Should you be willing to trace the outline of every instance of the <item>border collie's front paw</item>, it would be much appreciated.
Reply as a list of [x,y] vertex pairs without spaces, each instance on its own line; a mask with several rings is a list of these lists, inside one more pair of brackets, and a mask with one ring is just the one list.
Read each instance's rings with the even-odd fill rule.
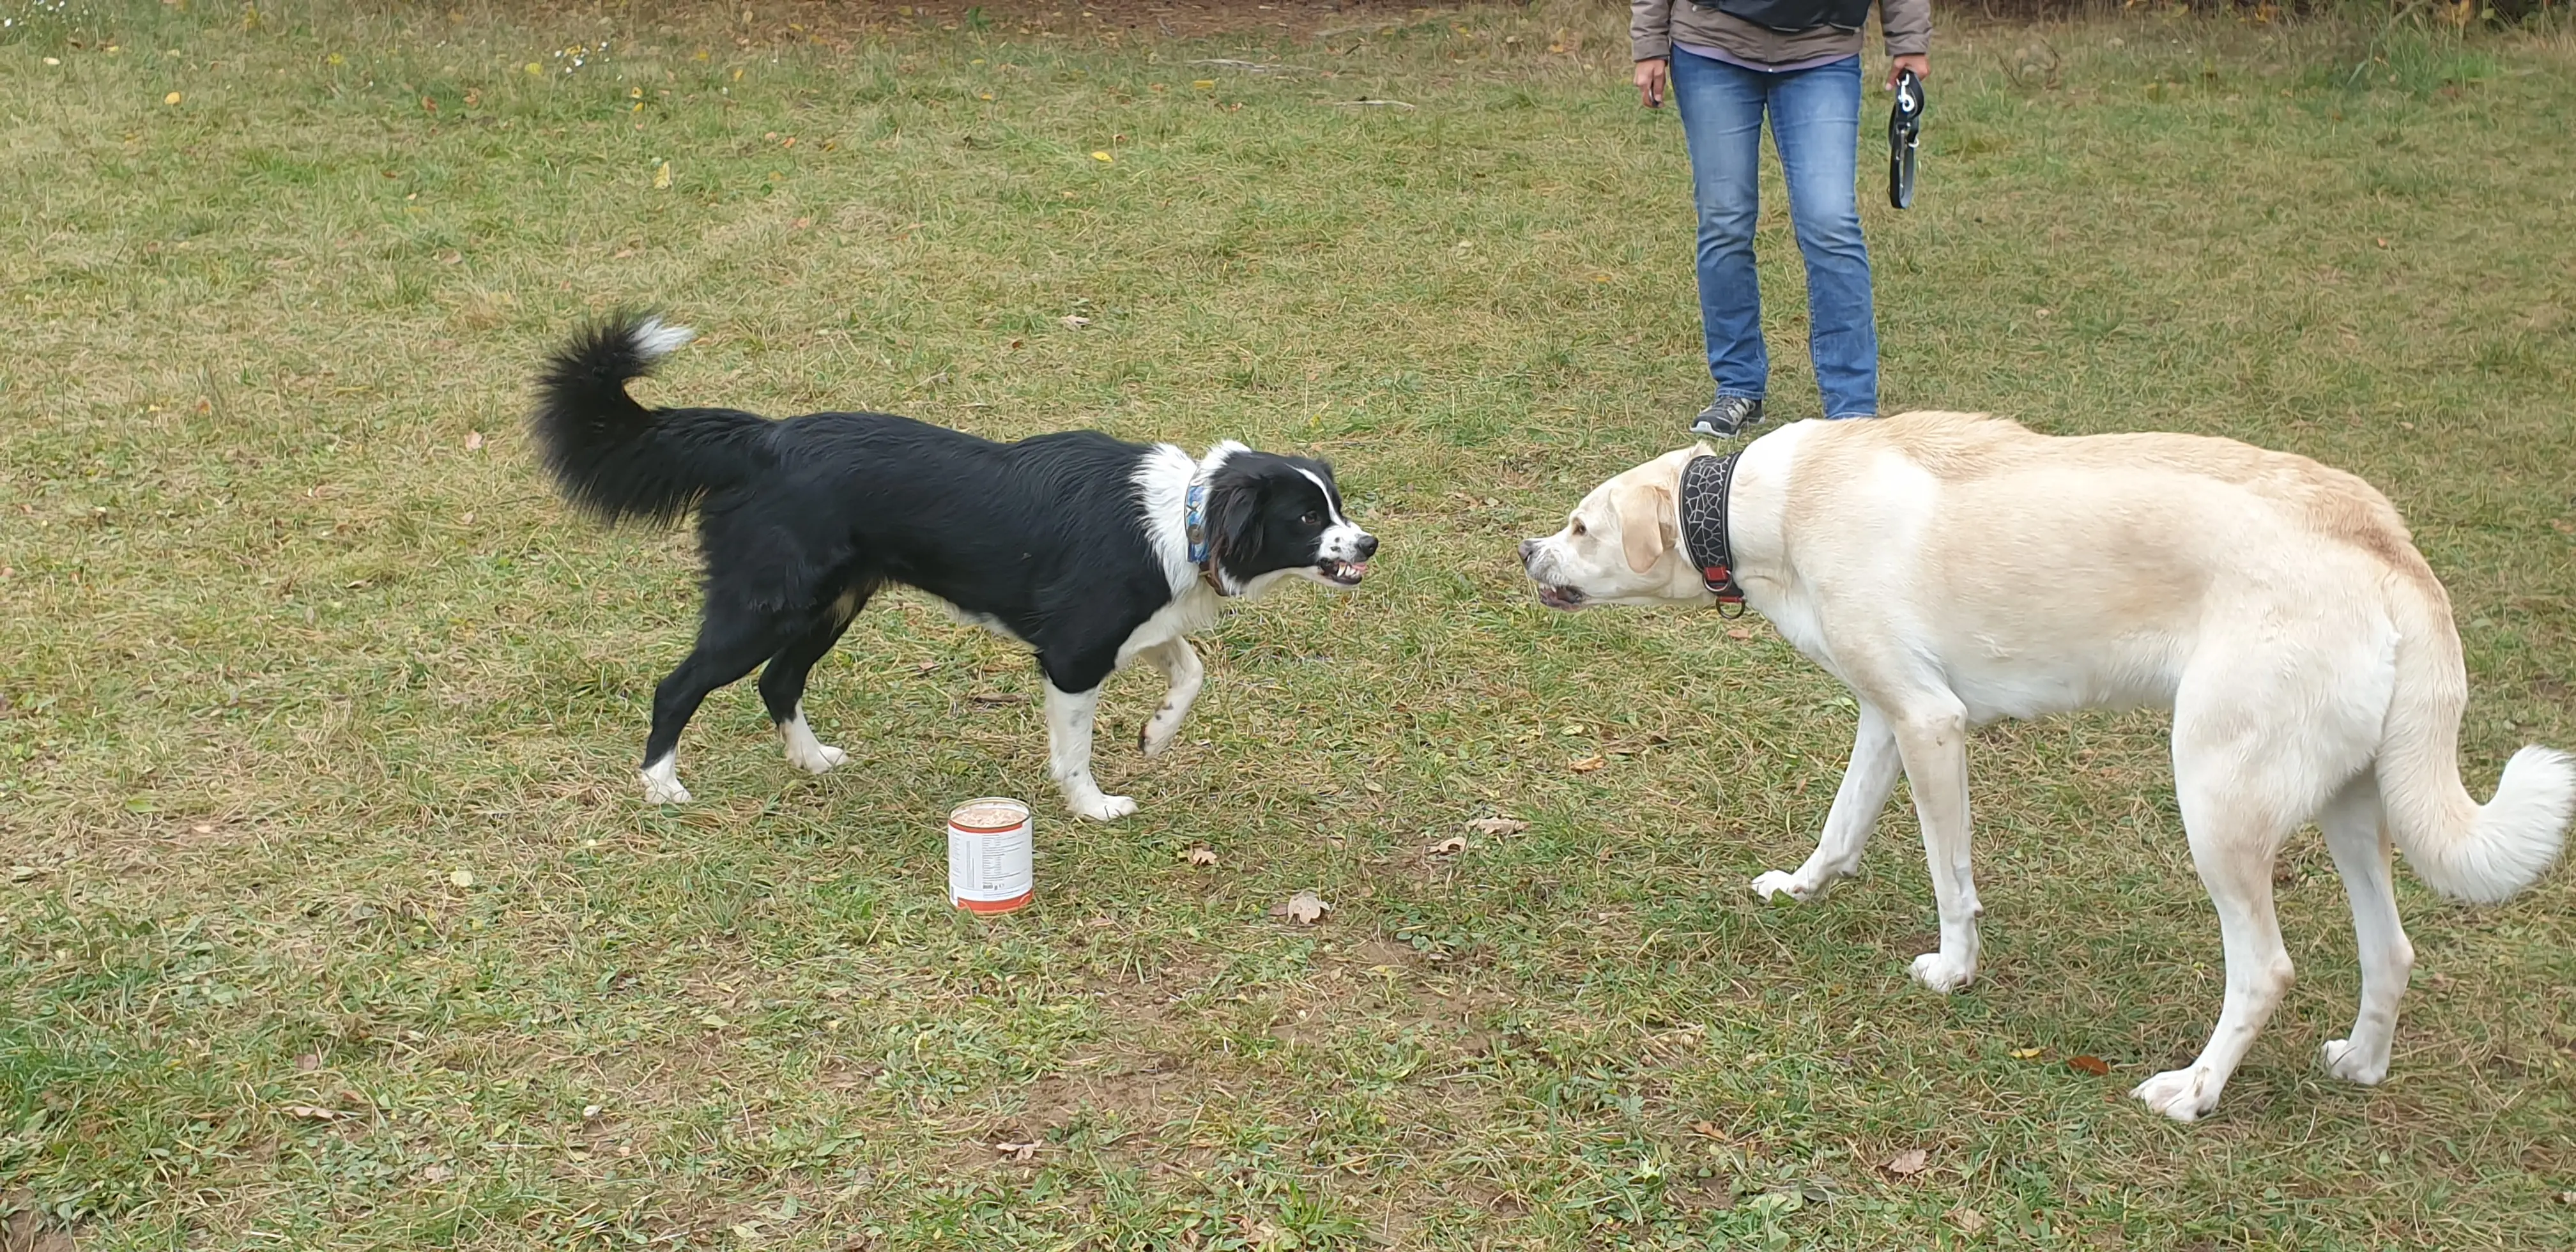
[[1106,822],[1132,814],[1137,810],[1137,803],[1130,797],[1096,793],[1088,798],[1068,799],[1068,805],[1076,815],[1092,820]]
[[692,801],[693,795],[669,772],[659,773],[649,770],[642,772],[641,777],[644,784],[645,803],[652,805],[675,805],[686,804]]
[[815,742],[800,745],[791,742],[786,750],[790,763],[810,773],[823,774],[847,762],[848,757],[845,751],[836,747]]

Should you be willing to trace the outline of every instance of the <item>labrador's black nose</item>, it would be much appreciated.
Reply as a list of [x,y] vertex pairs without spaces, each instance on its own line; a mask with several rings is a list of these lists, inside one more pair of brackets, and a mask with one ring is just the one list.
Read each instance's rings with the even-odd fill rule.
[[1518,551],[1525,568],[1529,565],[1539,545],[1539,539],[1525,539],[1519,546]]

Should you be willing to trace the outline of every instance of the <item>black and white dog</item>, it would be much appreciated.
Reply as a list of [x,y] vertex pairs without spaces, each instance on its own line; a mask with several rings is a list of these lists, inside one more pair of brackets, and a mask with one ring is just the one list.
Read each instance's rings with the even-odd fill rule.
[[706,592],[700,632],[692,653],[658,686],[641,775],[648,804],[689,801],[674,764],[677,739],[705,696],[767,662],[758,686],[792,764],[819,774],[847,760],[810,731],[801,705],[808,674],[877,590],[907,584],[946,601],[961,618],[1032,646],[1046,679],[1051,774],[1075,814],[1106,821],[1134,812],[1133,799],[1103,793],[1090,771],[1095,709],[1107,675],[1140,657],[1167,677],[1170,692],[1139,737],[1146,756],[1167,749],[1200,689],[1204,670],[1186,635],[1212,625],[1223,598],[1257,595],[1293,574],[1333,587],[1357,586],[1379,542],[1345,517],[1329,465],[1221,442],[1197,460],[1173,444],[1131,445],[1095,432],[1064,432],[1004,445],[888,414],[829,411],[777,422],[726,408],[644,408],[625,387],[693,336],[654,317],[630,317],[587,330],[546,365],[530,426],[543,463],[569,502],[603,519],[671,523],[696,510]]

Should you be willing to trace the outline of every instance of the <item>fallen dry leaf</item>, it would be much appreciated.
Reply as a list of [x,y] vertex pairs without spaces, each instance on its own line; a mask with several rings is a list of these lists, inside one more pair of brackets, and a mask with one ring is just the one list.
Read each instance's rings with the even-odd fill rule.
[[1077,329],[1089,325],[1092,320],[1085,316],[1069,314],[1059,320],[1069,328]]
[[1039,1141],[1001,1142],[993,1146],[1007,1159],[1023,1162],[1030,1161],[1041,1145]]
[[1702,1120],[1692,1124],[1692,1130],[1696,1133],[1715,1140],[1728,1141],[1731,1137],[1723,1130],[1710,1121]]
[[673,171],[671,162],[666,160],[660,163],[653,177],[652,186],[656,189],[669,189],[673,184]]
[[1589,773],[1603,768],[1606,763],[1605,757],[1599,755],[1594,755],[1571,762],[1569,768],[1575,773]]
[[421,1182],[432,1184],[446,1181],[454,1176],[452,1169],[443,1165],[433,1164],[420,1169],[418,1176]]
[[478,431],[471,431],[464,441],[464,448],[469,451],[479,450],[484,445],[484,436]]
[[1095,150],[1090,155],[1097,161],[1105,163],[1112,162],[1114,158],[1111,153],[1103,150]]
[[1271,916],[1288,919],[1302,925],[1313,925],[1322,919],[1332,906],[1311,890],[1301,890],[1289,899],[1271,910]]
[[1227,1221],[1236,1228],[1245,1246],[1257,1249],[1265,1249],[1284,1246],[1286,1233],[1267,1221],[1244,1215],[1229,1215]]
[[448,881],[454,886],[460,888],[470,888],[475,885],[475,876],[470,870],[461,868],[453,871],[448,875]]
[[333,1121],[349,1114],[312,1105],[288,1105],[283,1110],[288,1116],[304,1120]]
[[2067,1063],[2069,1067],[2092,1076],[2100,1077],[2108,1075],[2110,1071],[2108,1064],[2096,1056],[2088,1055],[2078,1055],[2068,1059]]
[[1196,867],[1215,866],[1218,862],[1218,856],[1212,850],[1200,844],[1187,849],[1180,855],[1187,864]]
[[1453,836],[1431,846],[1428,850],[1429,854],[1436,856],[1454,855],[1463,852],[1469,844],[1465,838]]
[[1923,1172],[1928,1166],[1928,1153],[1922,1149],[1910,1149],[1896,1154],[1881,1167],[1888,1173],[1899,1178],[1907,1178]]
[[183,97],[181,93],[177,91],[173,91],[165,94],[164,101],[166,105],[176,105],[181,103]]
[[2014,1049],[2010,1054],[2014,1059],[2027,1060],[2037,1058],[2042,1054],[2043,1049],[2038,1047]]
[[1494,816],[1468,821],[1470,828],[1489,835],[1503,836],[1521,833],[1529,828],[1530,823],[1505,816]]
[[1725,632],[1727,637],[1740,641],[1748,640],[1753,636],[1749,628],[1736,627],[1729,629]]
[[970,701],[981,704],[996,705],[1018,704],[1027,702],[1030,697],[1021,693],[987,692],[977,692],[970,695]]
[[1987,1226],[1987,1220],[1975,1211],[1964,1206],[1953,1207],[1946,1215],[1964,1234],[1974,1236]]

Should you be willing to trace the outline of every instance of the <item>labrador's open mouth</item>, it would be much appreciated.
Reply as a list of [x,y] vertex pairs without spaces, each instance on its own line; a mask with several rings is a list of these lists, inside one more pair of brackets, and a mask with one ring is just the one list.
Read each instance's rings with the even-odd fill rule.
[[1537,595],[1540,602],[1550,608],[1569,611],[1584,607],[1585,598],[1582,590],[1569,586],[1540,583],[1537,590]]

